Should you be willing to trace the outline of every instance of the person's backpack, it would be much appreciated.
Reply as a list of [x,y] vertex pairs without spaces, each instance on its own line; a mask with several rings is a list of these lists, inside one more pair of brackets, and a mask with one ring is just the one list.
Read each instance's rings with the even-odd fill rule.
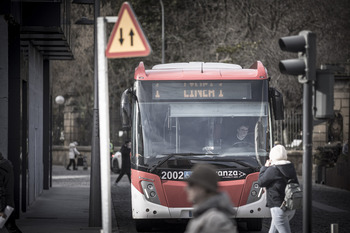
[[280,207],[281,209],[286,210],[288,209],[291,210],[301,209],[302,208],[303,196],[302,190],[299,184],[292,179],[287,180],[287,178],[277,166],[278,169],[282,174],[286,182],[285,193],[284,201]]
[[291,179],[287,181],[287,184],[285,190],[285,195],[284,200],[281,206],[281,209],[285,210],[287,209],[294,210],[302,208],[302,206],[303,194],[299,184],[292,181],[294,180]]

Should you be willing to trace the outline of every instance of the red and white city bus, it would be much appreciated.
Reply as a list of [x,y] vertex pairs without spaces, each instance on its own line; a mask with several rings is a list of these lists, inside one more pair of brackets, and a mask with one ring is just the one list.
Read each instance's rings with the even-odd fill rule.
[[[198,163],[209,163],[215,165],[220,179],[219,186],[220,190],[227,192],[230,197],[236,212],[235,218],[239,221],[246,221],[252,230],[260,229],[262,219],[270,216],[269,210],[266,206],[266,199],[264,191],[257,183],[260,168],[265,162],[273,142],[272,135],[271,118],[273,114],[277,120],[283,116],[283,100],[279,92],[269,86],[269,80],[266,69],[261,62],[257,61],[248,70],[234,64],[194,62],[186,63],[175,63],[155,65],[152,69],[146,71],[142,61],[135,70],[134,85],[123,93],[121,103],[122,120],[124,128],[132,127],[131,174],[132,178],[131,191],[132,215],[139,231],[148,230],[156,220],[184,220],[192,217],[192,206],[187,200],[185,191],[186,179],[191,173],[191,168]],[[244,142],[234,143],[238,128],[244,124],[248,129],[248,140]]]

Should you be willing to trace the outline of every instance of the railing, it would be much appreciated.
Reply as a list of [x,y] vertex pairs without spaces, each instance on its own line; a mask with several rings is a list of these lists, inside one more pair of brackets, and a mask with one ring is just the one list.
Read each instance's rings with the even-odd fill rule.
[[[57,113],[53,115],[52,124],[53,145],[67,145],[71,142],[76,141],[79,143],[79,146],[90,146],[92,138],[92,115],[82,111],[65,112],[61,111],[57,111]],[[126,139],[124,134],[122,138],[118,133],[120,129],[120,121],[119,116],[115,114],[113,116],[111,113],[110,120],[110,138],[111,142],[115,145],[122,145]]]
[[274,140],[277,141],[283,145],[288,149],[294,149],[301,150],[302,148],[302,114],[303,113],[292,110],[287,109],[289,110],[285,110],[284,116],[284,120],[274,121],[273,122],[273,132]]
[[90,116],[85,115],[81,112],[67,112],[63,115],[62,113],[59,117],[53,117],[53,145],[63,145],[74,141],[78,141],[79,145],[85,146],[90,145],[92,132],[91,131],[92,128],[91,123],[92,121]]

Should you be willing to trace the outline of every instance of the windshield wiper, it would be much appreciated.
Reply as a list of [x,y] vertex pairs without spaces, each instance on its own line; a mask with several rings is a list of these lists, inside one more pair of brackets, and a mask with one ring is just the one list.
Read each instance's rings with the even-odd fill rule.
[[172,153],[168,154],[164,154],[168,156],[164,158],[165,159],[159,161],[158,163],[153,165],[149,170],[151,173],[158,167],[162,165],[171,158],[175,156],[195,156],[212,155],[219,155],[217,154],[213,154],[197,153]]
[[257,171],[257,167],[255,167],[251,165],[240,160],[234,159],[229,159],[229,161],[231,161],[241,165],[245,167],[248,167],[254,170],[255,171]]
[[257,171],[257,167],[255,167],[251,165],[240,160],[229,158],[216,157],[212,158],[208,158],[203,160],[210,161],[218,161],[233,162],[238,164],[244,167],[247,167],[253,169],[255,171]]

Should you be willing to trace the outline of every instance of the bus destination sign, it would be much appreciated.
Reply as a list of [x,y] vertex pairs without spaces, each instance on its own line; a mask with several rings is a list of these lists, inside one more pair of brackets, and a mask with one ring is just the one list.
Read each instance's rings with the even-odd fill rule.
[[158,82],[152,84],[152,98],[155,100],[169,100],[202,99],[223,99],[221,100],[230,99],[252,99],[251,88],[251,83],[237,83],[209,82]]

